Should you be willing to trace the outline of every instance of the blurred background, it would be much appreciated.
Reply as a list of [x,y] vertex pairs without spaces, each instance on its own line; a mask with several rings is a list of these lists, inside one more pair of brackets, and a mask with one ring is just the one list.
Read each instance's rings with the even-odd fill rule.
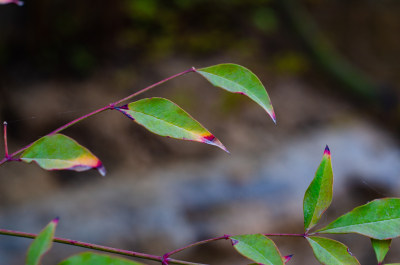
[[[0,227],[34,233],[38,232],[55,216],[61,217],[56,236],[159,255],[196,241],[227,234],[262,233],[303,233],[302,198],[319,164],[326,144],[330,146],[335,179],[333,204],[320,222],[324,225],[355,207],[376,198],[400,195],[400,151],[399,147],[400,117],[399,99],[400,91],[400,2],[393,0],[372,1],[270,0],[190,0],[137,0],[103,1],[54,0],[27,1],[24,6],[0,5],[0,119],[8,121],[10,151],[14,151],[70,121],[172,75],[194,67],[199,68],[222,63],[236,63],[251,69],[264,83],[274,106],[277,117],[277,127],[262,109],[245,97],[215,88],[193,72],[154,89],[140,97],[161,96],[176,102],[219,138],[230,151],[229,155],[212,146],[164,138],[148,132],[119,113],[107,112],[79,123],[63,132],[88,148],[102,160],[109,173],[104,179],[95,170],[81,173],[61,171],[47,172],[34,165],[7,163],[0,168]],[[216,242],[186,251],[175,258],[210,264],[249,264],[226,242]],[[23,264],[31,240],[0,236],[0,264]],[[318,264],[304,239],[278,238],[276,242],[283,255],[295,254],[289,264]],[[377,264],[368,239],[356,235],[332,237],[345,243],[362,264]],[[55,245],[42,264],[55,264],[70,255],[85,250],[69,246]],[[400,244],[395,240],[386,262],[400,262]]]

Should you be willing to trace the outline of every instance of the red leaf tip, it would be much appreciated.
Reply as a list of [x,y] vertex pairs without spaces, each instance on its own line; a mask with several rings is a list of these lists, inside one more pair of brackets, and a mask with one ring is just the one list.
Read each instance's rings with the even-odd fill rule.
[[56,224],[58,224],[60,218],[58,217],[55,218],[51,221]]
[[290,261],[293,256],[293,253],[292,255],[288,255],[283,257],[284,258],[284,262],[285,264]]
[[327,144],[324,151],[324,155],[326,155],[330,156],[331,154],[330,150]]

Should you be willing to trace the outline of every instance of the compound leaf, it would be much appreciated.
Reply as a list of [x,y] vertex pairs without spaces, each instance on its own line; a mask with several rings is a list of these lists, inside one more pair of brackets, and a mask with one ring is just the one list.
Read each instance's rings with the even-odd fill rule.
[[49,223],[38,235],[34,240],[30,246],[28,250],[26,261],[26,265],[38,265],[43,255],[51,248],[56,226],[58,222],[58,218],[56,218]]
[[237,251],[241,254],[247,258],[256,262],[257,263],[265,265],[283,265],[284,263],[283,259],[279,251],[273,241],[261,234],[250,234],[248,235],[242,235],[234,236],[230,237],[232,244]]
[[391,239],[385,240],[381,240],[371,239],[371,242],[377,258],[378,263],[382,263],[386,255],[390,248],[391,242],[392,241]]
[[220,64],[218,65],[212,66],[196,70],[197,74],[198,73],[208,80],[213,85],[224,89],[230,92],[246,95],[262,107],[269,115],[276,124],[276,117],[269,96],[261,82],[256,75],[246,68],[236,64]]
[[85,252],[78,254],[68,258],[57,265],[87,265],[91,264],[112,265],[143,265],[143,263],[141,263],[122,258],[88,252]]
[[106,172],[100,160],[87,149],[79,144],[73,139],[62,134],[55,134],[42,137],[36,141],[28,148],[23,152],[20,158],[23,161],[29,163],[33,161],[37,163],[41,168],[48,170],[66,170],[83,171],[91,169],[97,169],[100,174],[104,176]]
[[148,98],[133,102],[123,106],[114,108],[155,134],[183,140],[188,140],[200,142],[216,146],[227,152],[228,152],[224,145],[212,134],[197,121],[182,109],[174,103],[164,98],[154,98]]
[[340,217],[325,227],[316,232],[323,233],[357,233],[376,239],[382,240],[394,238],[400,236],[400,198],[386,198],[384,199],[378,199],[356,208],[350,212]]
[[304,221],[304,225],[306,232],[310,229],[315,226],[320,219],[322,215],[330,205],[332,201],[333,185],[333,177],[331,161],[331,155],[328,146],[326,146],[323,156],[322,160],[316,172],[313,180],[307,190],[305,194],[303,202]]
[[330,265],[355,265],[360,264],[356,258],[349,252],[347,246],[337,241],[331,239],[320,237],[306,237],[313,250],[314,254],[317,259],[321,264]]

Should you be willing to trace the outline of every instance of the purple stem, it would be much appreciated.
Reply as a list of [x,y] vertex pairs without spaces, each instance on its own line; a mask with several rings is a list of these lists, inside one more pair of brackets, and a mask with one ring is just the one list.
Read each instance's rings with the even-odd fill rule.
[[[83,120],[100,113],[106,110],[114,109],[116,105],[120,104],[122,102],[137,96],[149,90],[170,80],[175,78],[186,74],[191,72],[195,72],[196,70],[193,66],[192,68],[182,72],[169,77],[149,86],[130,95],[124,98],[92,112],[76,119],[56,129],[48,134],[46,135],[52,135],[58,133],[71,126]],[[31,146],[35,142],[33,142],[15,152],[8,156],[8,149],[5,157],[0,161],[0,166],[6,162],[11,161],[18,161],[18,159],[11,159],[22,152]],[[6,127],[5,130],[5,140],[6,138]],[[4,124],[6,125],[6,121]],[[7,149],[7,143],[6,146]]]
[[[143,253],[125,250],[110,247],[94,244],[73,240],[62,238],[54,237],[53,240],[54,242],[86,248],[111,253],[117,254],[134,257],[144,259],[156,261],[163,262],[164,258],[161,256],[152,255]],[[28,233],[17,231],[2,229],[0,229],[0,234],[18,237],[31,238],[36,238],[37,234]],[[204,265],[206,264],[188,262],[174,259],[168,259],[169,263],[175,264],[188,265]]]
[[224,236],[208,239],[196,242],[180,248],[167,253],[163,255],[163,257],[166,265],[167,263],[172,261],[168,258],[173,255],[189,248],[203,244],[209,243],[215,241],[221,240],[223,239],[228,240],[230,236],[228,235],[224,235]]

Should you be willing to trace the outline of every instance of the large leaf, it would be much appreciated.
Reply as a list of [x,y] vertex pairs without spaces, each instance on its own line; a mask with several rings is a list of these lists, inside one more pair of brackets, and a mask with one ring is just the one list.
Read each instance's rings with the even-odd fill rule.
[[58,222],[58,218],[56,218],[49,223],[38,235],[29,247],[26,260],[26,265],[38,265],[43,255],[51,248],[56,226]]
[[337,241],[331,239],[320,237],[306,237],[313,250],[315,256],[320,263],[326,265],[355,265],[360,264],[356,258],[349,252],[347,246]]
[[390,248],[391,242],[392,241],[391,239],[387,240],[381,240],[371,239],[371,242],[377,258],[378,263],[381,264]]
[[333,177],[331,161],[331,155],[328,146],[326,146],[323,156],[322,160],[316,172],[313,180],[307,190],[305,194],[303,203],[304,221],[304,225],[306,232],[310,229],[315,226],[320,219],[322,215],[330,205],[332,200]]
[[269,115],[276,124],[276,117],[269,97],[263,85],[256,75],[246,68],[236,64],[220,64],[218,65],[212,66],[196,70],[196,72],[204,77],[215,86],[219,87],[231,92],[246,95],[262,107]]
[[182,109],[174,103],[164,98],[147,98],[119,107],[115,108],[131,119],[143,126],[150,131],[159,135],[184,140],[188,140],[200,142],[216,146],[227,152],[228,152],[224,145],[213,135],[197,121]]
[[88,252],[85,252],[78,254],[68,258],[57,265],[98,265],[96,264],[103,265],[143,265],[143,263],[141,263],[122,258]]
[[354,209],[350,212],[340,217],[327,226],[317,231],[320,233],[358,233],[372,238],[381,240],[394,238],[400,236],[400,198],[386,198],[384,199],[378,199]]
[[252,234],[250,235],[242,235],[234,236],[230,237],[232,244],[237,251],[241,254],[247,258],[252,260],[259,264],[272,265],[283,265],[284,263],[283,259],[276,246],[272,240],[261,234]]
[[100,160],[87,149],[79,144],[71,138],[61,134],[57,134],[53,135],[45,136],[35,142],[27,149],[23,153],[20,158],[23,161],[29,163],[33,161],[37,163],[41,168],[48,170],[64,170],[85,171],[93,168],[98,170],[100,174],[104,176],[106,172]]

